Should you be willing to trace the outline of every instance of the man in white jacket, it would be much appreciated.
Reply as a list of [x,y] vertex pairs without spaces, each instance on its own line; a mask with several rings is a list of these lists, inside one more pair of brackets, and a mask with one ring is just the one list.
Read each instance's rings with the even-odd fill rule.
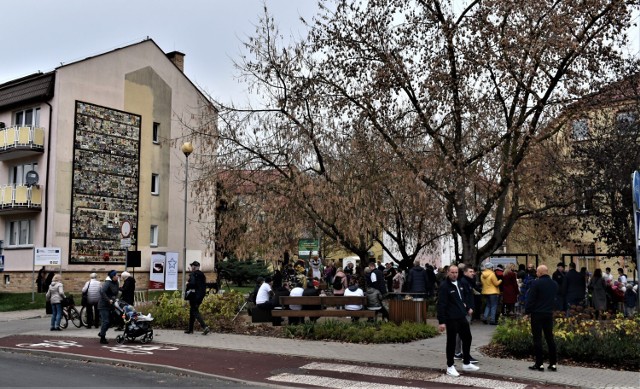
[[83,296],[86,292],[87,296],[87,304],[85,308],[87,313],[86,317],[87,317],[86,327],[91,329],[92,325],[97,329],[99,325],[98,302],[100,298],[100,294],[101,282],[97,280],[97,276],[96,273],[90,273],[90,280],[86,282],[82,289]]

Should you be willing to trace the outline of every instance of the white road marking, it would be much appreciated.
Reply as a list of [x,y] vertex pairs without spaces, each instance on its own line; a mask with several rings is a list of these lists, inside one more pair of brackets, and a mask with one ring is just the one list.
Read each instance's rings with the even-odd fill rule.
[[[346,373],[359,374],[367,376],[397,378],[407,380],[414,380],[471,386],[495,389],[523,389],[528,385],[520,383],[515,383],[503,380],[464,376],[464,371],[460,377],[451,377],[441,373],[424,372],[407,369],[402,369],[382,368],[342,364],[316,362],[301,366],[301,369],[330,371]],[[382,386],[385,388],[393,386]]]
[[414,387],[394,385],[373,383],[371,382],[361,382],[357,381],[310,375],[305,375],[284,373],[275,376],[269,377],[268,380],[287,383],[311,385],[319,387],[342,389],[351,389],[349,388],[360,389],[419,389]]
[[27,348],[60,348],[64,349],[72,347],[84,347],[78,344],[74,341],[56,340],[45,340],[40,343],[33,343],[29,344],[27,343],[21,344],[17,344],[16,347]]

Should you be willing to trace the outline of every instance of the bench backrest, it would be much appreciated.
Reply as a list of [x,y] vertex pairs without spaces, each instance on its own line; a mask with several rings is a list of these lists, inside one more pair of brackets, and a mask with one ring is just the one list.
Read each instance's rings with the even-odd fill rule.
[[366,305],[367,297],[353,296],[285,296],[281,296],[279,299],[281,305],[316,305],[331,306],[354,305]]

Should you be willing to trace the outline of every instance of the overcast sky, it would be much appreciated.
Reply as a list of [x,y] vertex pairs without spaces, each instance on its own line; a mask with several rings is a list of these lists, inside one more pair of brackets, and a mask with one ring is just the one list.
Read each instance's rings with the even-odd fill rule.
[[[141,41],[147,37],[151,38],[166,52],[177,50],[185,53],[185,73],[195,83],[219,101],[228,102],[232,99],[237,103],[243,103],[244,90],[234,77],[236,73],[232,64],[232,59],[237,59],[242,52],[241,41],[254,34],[254,26],[262,12],[263,0],[111,0],[105,1],[85,0],[0,0],[0,9],[3,15],[0,36],[0,44],[3,54],[0,64],[0,83],[40,71],[45,72],[53,70],[62,63],[68,63]],[[266,0],[266,4],[275,18],[283,34],[299,36],[303,30],[300,15],[309,22],[317,10],[317,0]],[[631,35],[634,42],[632,50],[637,55],[640,45],[640,30],[635,29]]]
[[[217,99],[227,102],[232,98],[239,103],[244,91],[234,77],[235,73],[231,59],[237,59],[242,51],[242,41],[255,32],[255,25],[262,12],[264,0],[111,0],[105,1],[81,0],[0,0],[2,19],[0,34],[0,44],[3,54],[0,63],[0,83],[41,71],[45,72],[53,70],[62,63],[72,62],[144,40],[147,36],[155,41],[163,51],[168,52],[176,50],[185,53],[185,73],[195,83]],[[300,15],[309,21],[317,10],[317,0],[266,0],[267,6],[278,22],[281,32],[286,35],[297,35],[304,30],[299,19]]]

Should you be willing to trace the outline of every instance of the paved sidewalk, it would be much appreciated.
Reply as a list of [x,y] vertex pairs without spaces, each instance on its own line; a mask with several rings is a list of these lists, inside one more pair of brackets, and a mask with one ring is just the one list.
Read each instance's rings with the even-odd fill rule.
[[[394,366],[427,368],[444,370],[446,364],[444,352],[446,337],[442,336],[404,344],[367,345],[317,341],[310,341],[242,335],[212,333],[206,336],[200,334],[186,335],[182,331],[154,329],[155,335],[154,342],[180,345],[287,355],[323,358],[334,361],[338,359],[383,364]],[[534,372],[527,368],[533,362],[486,357],[477,351],[478,347],[489,343],[495,327],[475,323],[472,327],[473,340],[472,355],[479,360],[480,373],[506,380],[518,378],[537,381],[547,384],[569,385],[587,388],[640,388],[640,373],[578,367],[564,366],[560,363],[557,372]],[[0,313],[0,322],[14,320],[43,317],[41,310],[6,313]],[[93,329],[78,329],[71,326],[67,330],[57,333],[56,336],[82,337],[98,339]],[[22,332],[26,335],[50,335],[48,323],[43,323],[42,330]],[[115,334],[111,329],[106,337],[113,339]]]

